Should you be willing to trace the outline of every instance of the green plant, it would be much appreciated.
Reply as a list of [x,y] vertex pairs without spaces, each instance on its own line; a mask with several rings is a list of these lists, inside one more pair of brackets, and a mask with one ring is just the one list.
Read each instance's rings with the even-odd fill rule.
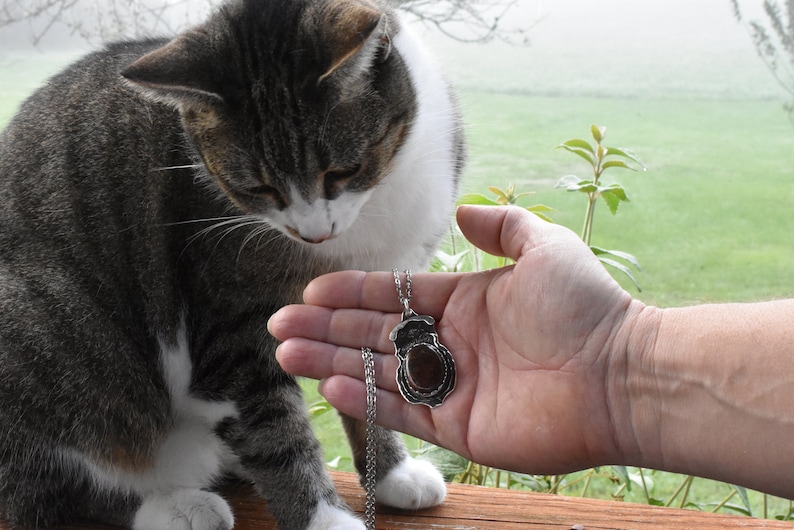
[[[537,192],[518,192],[515,184],[510,183],[506,188],[502,189],[495,186],[489,186],[488,190],[495,195],[495,199],[491,199],[484,195],[475,193],[465,194],[457,203],[462,204],[485,205],[495,206],[500,205],[520,205],[523,198],[534,195]],[[543,204],[535,204],[524,208],[551,223],[551,219],[544,214],[553,211],[553,209]]]
[[[478,249],[468,244],[453,224],[451,232],[450,244],[451,254],[442,250],[437,252],[432,271],[456,272],[487,269],[491,265],[497,267],[503,266],[508,262],[504,257],[483,256]],[[535,192],[518,192],[515,184],[510,183],[503,189],[496,186],[489,186],[488,190],[495,196],[490,198],[482,194],[476,193],[466,194],[459,199],[458,204],[497,206],[518,205],[535,214],[549,222],[554,222],[545,214],[555,211],[551,207],[541,204],[536,204],[525,206],[525,198],[535,195]],[[462,251],[457,250],[461,246],[470,248]],[[465,260],[470,257],[469,263]]]
[[588,197],[584,224],[581,235],[582,239],[598,257],[601,262],[625,274],[641,292],[641,289],[629,267],[615,258],[619,259],[640,270],[639,261],[632,255],[622,251],[605,249],[591,244],[596,205],[599,199],[603,199],[612,214],[617,214],[620,204],[629,200],[625,190],[620,183],[605,184],[602,180],[603,173],[612,167],[638,171],[630,162],[636,164],[645,172],[646,167],[637,155],[632,151],[624,148],[609,147],[602,144],[606,134],[606,127],[591,125],[591,133],[596,145],[582,139],[571,139],[556,147],[572,153],[587,161],[591,167],[593,174],[592,178],[582,179],[575,175],[567,175],[558,182],[556,187],[572,192],[582,192]]

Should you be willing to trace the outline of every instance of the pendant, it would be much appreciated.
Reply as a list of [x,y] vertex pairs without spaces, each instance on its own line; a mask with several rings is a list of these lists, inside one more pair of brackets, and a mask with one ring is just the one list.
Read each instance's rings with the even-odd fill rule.
[[427,315],[418,315],[412,311],[408,316],[404,314],[402,322],[391,331],[389,337],[395,346],[395,353],[399,360],[399,365],[396,378],[400,393],[409,403],[426,405],[431,408],[441,405],[454,388],[456,383],[455,364],[450,352],[439,342],[432,317]]
[[440,343],[434,324],[435,320],[430,315],[419,315],[409,308],[411,272],[406,270],[407,278],[408,294],[403,297],[396,269],[394,274],[400,300],[404,307],[401,321],[391,332],[389,336],[395,347],[395,353],[399,361],[396,379],[400,393],[409,403],[426,405],[431,408],[439,406],[454,389],[456,381],[455,362],[449,350]]

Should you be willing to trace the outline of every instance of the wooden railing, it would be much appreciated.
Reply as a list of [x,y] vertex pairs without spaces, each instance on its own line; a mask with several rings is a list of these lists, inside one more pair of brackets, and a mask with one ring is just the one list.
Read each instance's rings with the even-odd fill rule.
[[[439,507],[419,512],[410,512],[378,506],[377,529],[412,530],[512,530],[516,529],[597,530],[667,530],[794,529],[794,523],[644,505],[621,502],[586,499],[453,484],[449,484],[447,501]],[[233,486],[223,490],[222,494],[230,502],[236,518],[235,530],[276,530],[275,523],[268,513],[265,503],[247,486]],[[353,510],[361,514],[364,509],[364,494],[355,475],[347,473],[332,473],[334,480],[341,495]],[[111,530],[111,527],[87,523],[78,525],[62,526],[57,530]],[[0,530],[12,530],[1,523]]]

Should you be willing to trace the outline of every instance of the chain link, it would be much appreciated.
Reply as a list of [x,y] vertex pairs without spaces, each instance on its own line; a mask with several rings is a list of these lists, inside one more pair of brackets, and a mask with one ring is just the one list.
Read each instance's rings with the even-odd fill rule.
[[412,297],[412,278],[410,269],[406,269],[404,272],[406,276],[406,284],[405,295],[403,292],[399,273],[397,269],[392,269],[394,280],[398,295],[399,302],[403,307],[403,315],[406,316],[411,312],[409,305]]
[[[365,508],[366,530],[375,530],[376,508],[375,492],[376,482],[377,443],[376,438],[376,397],[377,389],[375,377],[374,357],[371,349],[363,346],[361,350],[363,360],[366,389],[366,449],[365,488],[366,495]],[[403,308],[404,317],[411,312],[409,305],[412,295],[412,280],[410,270],[405,270],[405,294],[403,292],[399,273],[397,269],[393,269],[394,278],[399,301]]]
[[366,509],[365,513],[367,530],[375,530],[375,522],[376,504],[375,497],[376,475],[377,446],[375,434],[376,426],[376,389],[374,358],[370,348],[363,347],[361,350],[364,363],[364,369],[366,388],[366,400],[367,404],[366,417],[366,468],[365,473]]

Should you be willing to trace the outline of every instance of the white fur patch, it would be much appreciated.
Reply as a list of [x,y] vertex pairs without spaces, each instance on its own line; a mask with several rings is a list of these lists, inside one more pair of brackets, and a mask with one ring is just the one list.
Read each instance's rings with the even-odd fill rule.
[[225,472],[237,468],[237,458],[232,452],[214,433],[214,428],[221,419],[240,415],[232,402],[210,402],[199,399],[190,394],[190,382],[192,378],[192,363],[190,359],[186,330],[183,324],[175,344],[160,340],[162,371],[170,394],[174,425],[157,449],[153,467],[141,472],[118,469],[99,464],[88,456],[73,452],[72,456],[82,463],[90,472],[94,480],[104,488],[135,492],[144,497],[154,492],[183,488],[199,489],[211,486],[216,479]]
[[318,505],[316,512],[308,526],[307,530],[365,530],[365,526],[363,522],[357,518],[350,512],[328,504],[321,501]]
[[190,385],[192,378],[192,364],[186,330],[184,322],[178,332],[176,344],[170,345],[161,338],[160,341],[162,369],[171,397],[173,411],[178,420],[187,423],[197,423],[213,427],[224,418],[240,416],[233,402],[211,402],[199,399],[190,394]]
[[306,202],[299,192],[293,188],[290,192],[290,207],[282,211],[274,210],[268,213],[268,222],[284,233],[289,233],[292,229],[303,239],[309,241],[324,241],[335,237],[347,231],[356,220],[361,209],[371,195],[371,191],[359,192],[354,193],[346,192],[333,200],[318,198],[311,204]]
[[385,477],[379,481],[376,490],[376,498],[381,503],[398,508],[414,510],[426,508],[441,504],[446,496],[446,486],[442,476],[436,468],[428,462],[411,458],[406,458]]
[[317,254],[343,259],[345,267],[366,270],[425,269],[441,235],[449,226],[455,199],[455,185],[453,177],[457,163],[454,142],[458,125],[456,109],[446,81],[437,64],[405,22],[392,42],[408,66],[417,95],[418,109],[412,128],[395,158],[392,173],[383,179],[360,208],[347,208],[356,217],[350,228],[337,237],[311,248]]
[[198,490],[177,490],[161,495],[155,494],[145,499],[133,520],[133,530],[231,530],[234,525],[234,518],[228,503],[216,494]]

